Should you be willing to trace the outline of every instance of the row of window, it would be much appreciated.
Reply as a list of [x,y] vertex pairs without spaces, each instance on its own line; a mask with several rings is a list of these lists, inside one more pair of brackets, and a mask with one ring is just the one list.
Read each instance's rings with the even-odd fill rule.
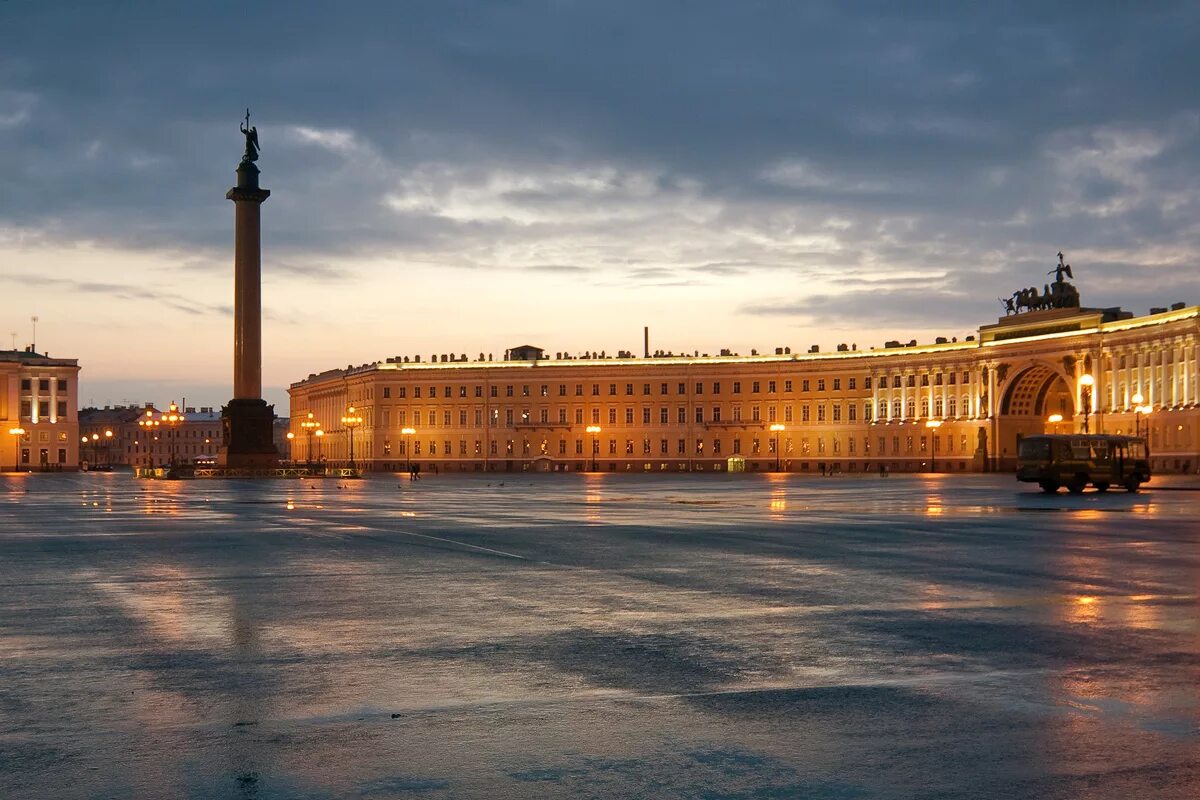
[[[839,438],[815,438],[815,447],[807,437],[794,442],[792,438],[768,437],[753,437],[747,443],[749,455],[775,454],[781,446],[783,455],[804,457],[829,453],[858,455],[860,445],[862,455],[872,455],[871,436]],[[935,453],[955,454],[956,437],[952,434],[890,437],[890,454],[899,456]],[[531,457],[537,455],[568,455],[568,439],[558,439],[553,447],[547,438],[536,442],[509,439],[502,442],[495,440],[488,442],[488,456],[516,456]],[[446,440],[411,441],[412,456],[483,456],[484,442],[475,439],[473,445],[463,438],[457,442]],[[702,438],[673,440],[662,438],[657,441],[659,455],[669,455],[673,449],[677,455],[723,456],[724,439],[718,437],[707,441]],[[632,438],[623,439],[609,438],[606,443],[607,454],[652,455],[654,442],[651,438],[640,439],[640,445]],[[591,439],[590,445],[583,439],[575,438],[573,442],[573,454],[577,456],[600,455],[602,448],[600,438]],[[398,441],[394,447],[389,439],[383,442],[383,456],[408,456],[408,441]],[[877,438],[876,456],[889,455],[889,437],[881,436]],[[957,454],[968,455],[969,439],[965,433],[957,436]],[[743,454],[743,441],[740,437],[729,440],[731,455]]]
[[[20,405],[20,415],[23,420],[31,420],[33,407],[31,400],[21,400]],[[50,401],[44,400],[39,400],[37,406],[39,419],[43,419],[50,416]],[[56,401],[56,415],[59,419],[67,417],[67,401]]]
[[[383,386],[383,399],[407,397],[410,387],[414,398],[458,397],[466,398],[471,394],[478,399],[484,396],[485,386],[476,385],[471,389],[465,385],[443,385],[440,394],[438,385],[418,386]],[[839,378],[800,379],[801,392],[810,392],[814,383],[818,392],[827,391],[827,384],[832,391],[850,390],[858,390],[858,377]],[[551,396],[551,385],[508,384],[503,387],[505,397]],[[779,381],[774,380],[749,380],[749,393],[762,393],[764,386],[767,393],[777,393]],[[607,396],[617,396],[622,388],[625,396],[634,396],[637,384],[630,382],[620,384],[612,382],[607,384]],[[942,373],[932,373],[932,386],[955,385],[959,379],[959,372]],[[892,386],[899,389],[904,385],[915,387],[918,383],[918,375],[912,374],[906,376],[892,375]],[[687,395],[689,381],[674,382],[675,395]],[[731,393],[740,394],[743,390],[743,381],[729,381]],[[672,382],[660,382],[658,394],[667,395],[671,393]],[[706,383],[697,380],[693,384],[695,395],[705,394]],[[645,381],[640,386],[642,396],[651,396],[653,384]],[[601,396],[603,384],[591,383],[590,391],[591,396]],[[488,397],[500,397],[500,385],[487,386]],[[557,384],[557,397],[568,397],[568,384]],[[711,394],[722,394],[722,382],[714,380],[711,384]],[[925,373],[919,376],[920,386],[931,386],[931,374]],[[573,396],[585,396],[585,384],[575,383]],[[793,379],[782,380],[784,393],[793,393]],[[863,389],[871,389],[873,385],[871,376],[862,378]],[[887,376],[880,376],[879,388],[887,388]],[[969,383],[969,372],[963,372],[960,377],[963,384]]]
[[[50,389],[50,379],[38,379],[38,391],[47,393]],[[32,391],[32,379],[28,378],[22,378],[20,387],[22,391],[28,392]],[[56,380],[56,387],[58,392],[66,392],[68,384],[67,379],[60,378]]]
[[[587,414],[584,408],[559,407],[552,416],[552,409],[489,409],[488,418],[490,427],[522,425],[617,424],[633,425],[670,424],[687,424],[690,418],[687,406],[677,406],[673,415],[670,407],[660,406],[656,414],[651,407],[621,409],[609,407],[605,415],[603,409],[594,406]],[[440,410],[400,409],[392,409],[382,409],[381,418],[383,428],[412,426],[451,427],[457,423],[457,427],[482,427],[485,410],[447,409]],[[693,407],[691,415],[696,423],[778,422],[778,406],[767,406],[765,419],[762,406],[749,406],[750,418],[744,419],[742,406],[733,406],[729,419],[725,419],[722,407]],[[929,418],[931,409],[935,418],[957,417],[960,406],[956,397],[938,398],[931,405],[927,397],[921,400],[919,418],[917,414],[918,402],[911,397],[905,407],[899,399],[892,402],[892,418],[907,419]],[[815,404],[815,422],[857,422],[860,418],[860,405],[853,403]],[[806,423],[814,421],[813,405],[799,405],[799,422]],[[868,400],[861,405],[861,421],[872,422],[874,404]],[[784,405],[781,420],[786,423],[795,422],[795,406]],[[878,405],[879,419],[888,418],[889,403],[882,399]],[[969,408],[969,397],[963,396],[961,408],[966,412]]]

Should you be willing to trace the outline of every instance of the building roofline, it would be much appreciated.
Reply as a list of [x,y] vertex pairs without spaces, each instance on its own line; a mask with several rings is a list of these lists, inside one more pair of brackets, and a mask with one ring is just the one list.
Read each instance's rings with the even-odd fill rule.
[[1065,338],[1090,334],[1121,332],[1200,318],[1200,305],[1160,313],[1105,322],[1079,329],[1018,336],[984,342],[978,337],[964,341],[859,350],[812,353],[770,354],[746,356],[664,356],[617,358],[587,358],[483,361],[374,362],[347,369],[327,370],[290,384],[289,389],[323,382],[331,378],[350,378],[357,375],[375,372],[424,372],[440,370],[522,369],[586,367],[605,366],[627,368],[649,366],[700,366],[730,364],[763,364],[849,361],[866,358],[945,354]]

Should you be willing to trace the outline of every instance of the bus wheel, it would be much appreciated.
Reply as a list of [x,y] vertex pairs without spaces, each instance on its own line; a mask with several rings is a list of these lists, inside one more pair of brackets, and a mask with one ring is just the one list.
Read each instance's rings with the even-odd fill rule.
[[1044,482],[1039,484],[1042,491],[1046,493],[1056,493],[1059,488],[1059,484],[1052,482]]
[[1139,479],[1137,475],[1130,475],[1125,482],[1125,488],[1131,493],[1135,493],[1139,491],[1141,481]]
[[1109,491],[1110,485],[1108,482],[1097,482],[1095,485],[1096,490],[1101,493]]
[[1083,476],[1076,476],[1067,483],[1068,491],[1073,494],[1078,494],[1083,492],[1087,484],[1087,479]]

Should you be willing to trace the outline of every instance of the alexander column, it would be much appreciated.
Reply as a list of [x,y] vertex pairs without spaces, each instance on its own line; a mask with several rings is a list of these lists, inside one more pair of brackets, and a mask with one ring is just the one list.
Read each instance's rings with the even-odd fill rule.
[[237,170],[237,185],[226,193],[226,197],[235,203],[234,318],[234,397],[222,410],[224,441],[220,454],[220,464],[231,467],[271,467],[278,463],[278,454],[273,442],[274,409],[261,398],[261,261],[260,206],[270,195],[270,191],[259,187],[259,170],[256,165],[259,147],[256,128],[249,125],[249,110],[244,124],[239,127],[245,138],[245,151]]

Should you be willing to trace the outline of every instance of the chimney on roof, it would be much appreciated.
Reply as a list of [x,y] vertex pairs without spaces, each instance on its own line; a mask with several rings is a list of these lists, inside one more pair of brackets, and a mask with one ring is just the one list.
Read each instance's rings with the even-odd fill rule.
[[648,326],[644,326],[644,357],[648,359],[650,355],[649,342],[649,330]]

